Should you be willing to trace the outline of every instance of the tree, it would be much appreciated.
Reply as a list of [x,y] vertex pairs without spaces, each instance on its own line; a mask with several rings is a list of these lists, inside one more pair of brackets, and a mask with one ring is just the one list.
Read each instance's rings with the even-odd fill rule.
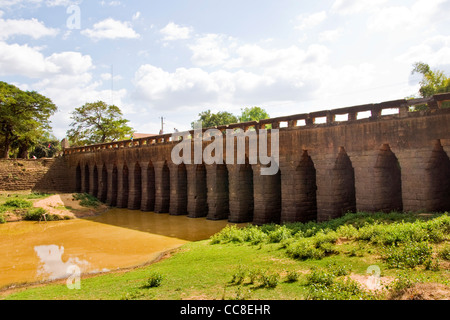
[[255,106],[256,107],[241,109],[242,113],[240,117],[239,118],[240,122],[257,121],[270,118],[269,114],[263,109],[259,107]]
[[439,70],[432,70],[429,65],[421,62],[416,62],[413,66],[412,74],[419,73],[423,75],[422,79],[420,83],[421,86],[419,90],[420,96],[425,98],[433,96],[434,94],[441,93],[450,92],[450,79],[445,75],[443,71]]
[[[219,112],[215,114],[213,112],[212,114],[210,110],[209,110],[199,113],[200,118],[196,121],[201,121],[202,123],[202,127],[204,128],[208,128],[217,126],[230,124],[239,122],[238,118],[234,115],[228,112],[224,111]],[[191,123],[192,128],[194,128],[194,122]]]
[[50,129],[50,122],[49,118],[57,111],[56,105],[48,98],[34,91],[23,91],[13,85],[4,82],[0,82],[0,133],[3,149],[2,158],[9,158],[9,154],[12,146],[19,147],[19,156],[26,158],[28,150],[44,130]]
[[[412,75],[416,73],[422,74],[422,79],[420,82],[419,96],[425,98],[430,97],[436,94],[450,92],[450,78],[445,75],[443,71],[439,70],[432,70],[428,64],[422,62],[418,62],[413,65]],[[426,106],[417,106],[414,110],[419,110],[426,109]],[[450,102],[444,102],[442,106],[446,108],[450,107]]]
[[121,110],[116,105],[108,105],[102,101],[98,101],[93,103],[85,103],[82,107],[76,108],[72,115],[73,121],[70,126],[73,127],[67,131],[68,138],[72,145],[83,145],[96,144],[128,139],[134,132],[134,130],[126,124],[130,121],[129,120],[123,119]]
[[36,157],[37,158],[49,158],[54,157],[57,153],[61,151],[61,145],[58,139],[53,135],[47,132],[45,132],[42,136],[35,144],[33,148],[30,153],[31,155]]

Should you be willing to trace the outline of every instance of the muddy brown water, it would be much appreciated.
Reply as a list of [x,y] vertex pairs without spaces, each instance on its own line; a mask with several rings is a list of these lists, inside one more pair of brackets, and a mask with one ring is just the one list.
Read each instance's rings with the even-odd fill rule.
[[67,278],[74,273],[72,267],[76,266],[82,274],[104,272],[141,265],[155,260],[161,253],[178,247],[188,242],[203,240],[218,232],[227,225],[228,221],[213,221],[202,218],[194,219],[183,216],[174,216],[166,214],[160,214],[122,209],[112,209],[98,216],[83,219],[49,222],[28,222],[24,221],[4,224],[0,225],[0,288],[8,287],[12,285]]

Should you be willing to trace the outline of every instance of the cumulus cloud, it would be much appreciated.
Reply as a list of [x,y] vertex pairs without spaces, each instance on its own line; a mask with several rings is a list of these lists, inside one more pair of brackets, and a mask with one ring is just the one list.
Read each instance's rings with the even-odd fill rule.
[[332,6],[331,11],[339,14],[345,15],[371,11],[378,8],[381,5],[387,2],[387,0],[335,0]]
[[422,42],[409,48],[406,52],[396,58],[397,61],[410,64],[421,61],[429,64],[432,66],[446,65],[450,65],[450,36],[445,36],[439,35],[426,39]]
[[224,35],[216,34],[206,34],[196,39],[194,43],[191,44],[187,47],[192,51],[192,55],[191,59],[194,64],[200,66],[215,66],[223,64],[230,56],[230,50],[236,46],[232,38]]
[[80,32],[84,35],[95,40],[104,39],[133,39],[141,37],[134,31],[129,22],[123,22],[109,18],[96,23],[95,23],[92,29],[86,29]]
[[411,6],[388,6],[380,8],[369,18],[367,26],[368,26],[369,30],[380,31],[394,31],[399,29],[403,31],[423,28],[423,26],[433,22],[435,17],[441,13],[440,6],[447,0],[418,0]]
[[38,39],[42,37],[49,36],[54,36],[59,33],[57,29],[51,28],[46,27],[44,23],[34,18],[32,19],[0,19],[0,40],[5,40],[11,37],[18,35],[22,35],[31,37],[34,39]]
[[169,41],[180,40],[189,39],[193,30],[192,27],[184,27],[176,24],[172,22],[169,22],[165,27],[160,30],[160,33],[164,36],[163,39],[165,41]]
[[324,21],[325,21],[327,17],[327,13],[325,11],[321,11],[316,13],[305,15],[301,15],[296,18],[300,21],[300,23],[296,28],[296,29],[303,30],[310,29],[320,24]]

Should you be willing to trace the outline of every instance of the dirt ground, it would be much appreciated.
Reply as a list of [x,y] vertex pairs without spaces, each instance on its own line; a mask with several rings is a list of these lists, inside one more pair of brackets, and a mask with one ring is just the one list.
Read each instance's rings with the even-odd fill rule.
[[[81,218],[98,215],[108,210],[108,206],[104,204],[99,203],[98,207],[87,207],[80,205],[80,200],[76,200],[73,198],[74,194],[70,193],[68,194],[56,194],[42,199],[36,200],[32,200],[34,207],[44,208],[48,214],[57,215],[64,219],[64,218],[68,218],[72,219],[77,218]],[[22,216],[13,212],[6,212],[4,215],[7,222],[11,222],[18,221],[22,220]]]
[[45,209],[49,214],[63,216],[61,217],[67,216],[71,218],[81,218],[89,216],[93,216],[101,213],[107,210],[108,206],[100,203],[98,207],[85,207],[80,205],[80,200],[76,200],[73,198],[73,194],[57,194],[46,198],[34,201],[34,207],[40,207]]

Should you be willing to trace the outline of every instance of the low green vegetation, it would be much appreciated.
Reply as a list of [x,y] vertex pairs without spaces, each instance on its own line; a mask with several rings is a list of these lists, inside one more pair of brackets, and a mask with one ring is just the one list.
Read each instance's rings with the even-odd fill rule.
[[5,215],[9,212],[14,213],[14,214],[23,218],[23,220],[35,221],[39,221],[43,220],[50,221],[58,220],[62,219],[59,216],[48,214],[45,209],[41,208],[34,208],[32,200],[43,198],[50,196],[50,194],[42,193],[8,193],[4,194],[0,194],[0,202],[4,202],[0,206],[0,223],[5,223],[6,221]]
[[[407,290],[419,284],[438,284],[448,289],[450,278],[448,259],[450,255],[450,217],[447,213],[430,215],[389,213],[370,214],[359,213],[346,215],[338,219],[320,223],[313,222],[278,225],[274,224],[259,226],[249,225],[241,228],[231,225],[207,240],[189,243],[181,247],[169,258],[148,266],[125,272],[107,274],[81,279],[81,290],[70,290],[63,284],[51,284],[19,291],[6,297],[10,299],[155,299],[161,300],[184,299],[220,299],[235,300],[258,299],[292,300],[297,299],[320,300],[324,299],[341,300],[351,300],[400,299]],[[369,278],[380,281],[374,288],[367,285]]]
[[97,208],[101,204],[99,200],[95,197],[87,193],[78,193],[73,195],[73,199],[76,200],[80,200],[80,205],[86,207],[92,207]]

